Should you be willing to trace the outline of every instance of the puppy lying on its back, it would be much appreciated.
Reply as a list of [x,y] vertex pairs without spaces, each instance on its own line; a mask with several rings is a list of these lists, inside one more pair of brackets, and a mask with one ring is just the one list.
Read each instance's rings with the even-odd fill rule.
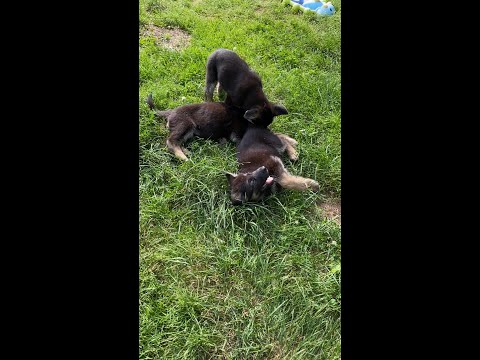
[[274,134],[268,129],[255,126],[249,125],[242,139],[237,146],[237,159],[240,166],[238,174],[226,174],[229,183],[230,193],[230,197],[233,205],[237,205],[250,201],[254,202],[263,200],[267,196],[283,187],[287,189],[302,190],[312,189],[314,191],[319,191],[319,184],[314,180],[292,175],[286,169],[281,159],[281,154],[286,151],[291,160],[297,160],[297,153],[295,149],[296,141],[288,136],[281,134]]
[[263,91],[262,82],[258,74],[249,69],[249,65],[233,51],[225,49],[217,49],[207,58],[205,97],[205,101],[212,101],[214,89],[218,81],[219,87],[219,92],[226,91],[227,95],[225,102],[240,108],[246,111],[244,117],[251,123],[265,127],[271,124],[275,116],[289,113],[284,106],[269,102]]

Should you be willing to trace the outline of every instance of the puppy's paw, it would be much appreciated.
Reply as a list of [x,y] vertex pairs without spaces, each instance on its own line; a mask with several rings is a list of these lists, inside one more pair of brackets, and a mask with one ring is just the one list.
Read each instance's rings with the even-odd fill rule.
[[319,184],[314,180],[310,180],[307,184],[310,189],[315,192],[318,192],[319,190]]
[[187,155],[191,155],[191,152],[187,149],[182,147],[182,149],[183,153]]
[[290,160],[293,161],[297,161],[299,156],[297,151],[295,150],[293,151],[291,151],[288,155]]

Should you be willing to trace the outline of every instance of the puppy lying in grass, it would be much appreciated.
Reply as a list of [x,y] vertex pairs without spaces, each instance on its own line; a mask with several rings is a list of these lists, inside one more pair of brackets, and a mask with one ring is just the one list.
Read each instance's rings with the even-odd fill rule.
[[242,139],[237,146],[237,158],[239,165],[239,169],[238,174],[227,173],[226,175],[228,180],[231,200],[233,205],[238,205],[247,202],[257,202],[262,200],[267,196],[283,188],[303,191],[309,189],[315,191],[319,191],[319,185],[315,180],[298,176],[291,175],[285,167],[281,159],[281,155],[286,151],[288,157],[292,160],[297,160],[298,156],[295,147],[297,143],[294,139],[282,134],[275,134],[268,129],[252,125],[249,125]]
[[[157,116],[168,119],[166,125],[170,132],[166,142],[168,149],[178,158],[185,161],[189,158],[184,154],[189,152],[181,146],[191,138],[195,136],[202,138],[215,140],[222,142],[229,140],[235,143],[241,140],[249,124],[244,117],[245,111],[239,109],[222,102],[207,102],[203,103],[184,105],[171,110],[160,111],[156,111]],[[151,93],[146,100],[151,110],[156,109],[153,100]]]
[[274,117],[279,115],[288,114],[287,110],[284,106],[269,102],[263,91],[262,82],[258,74],[251,70],[246,62],[238,56],[235,52],[225,49],[217,49],[207,58],[206,75],[205,101],[213,101],[213,93],[217,84],[219,93],[226,92],[227,96],[224,103],[241,108],[245,111],[245,119],[254,124],[266,127],[272,123]]

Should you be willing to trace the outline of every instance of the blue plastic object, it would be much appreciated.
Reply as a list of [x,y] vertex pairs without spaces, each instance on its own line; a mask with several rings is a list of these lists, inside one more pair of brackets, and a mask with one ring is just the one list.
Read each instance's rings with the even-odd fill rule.
[[317,10],[317,8],[319,8],[324,4],[321,2],[312,2],[304,4],[303,3],[303,7],[307,8],[311,10]]
[[316,12],[321,15],[324,16],[329,16],[333,15],[336,11],[333,5],[329,2],[325,3],[323,5],[316,9]]
[[304,11],[308,9],[314,11],[318,14],[322,16],[330,16],[334,14],[335,14],[336,10],[334,6],[332,5],[330,1],[326,2],[324,2],[316,0],[290,0],[290,4],[293,5],[298,4]]

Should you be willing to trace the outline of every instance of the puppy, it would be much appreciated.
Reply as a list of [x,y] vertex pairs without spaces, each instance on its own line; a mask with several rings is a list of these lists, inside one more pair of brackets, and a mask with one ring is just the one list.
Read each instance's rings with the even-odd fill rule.
[[305,190],[310,189],[314,191],[319,191],[319,184],[314,180],[307,178],[291,175],[285,167],[281,159],[282,153],[286,152],[288,156],[291,160],[297,160],[297,153],[295,149],[297,143],[294,139],[282,134],[274,134],[268,129],[250,125],[247,129],[242,139],[237,146],[237,159],[239,163],[239,170],[238,174],[227,173],[226,175],[228,180],[231,200],[233,205],[237,205],[247,202],[257,202],[262,200],[267,196],[283,188],[298,190]]
[[[249,123],[243,118],[243,112],[237,108],[228,105],[222,102],[209,102],[196,104],[184,105],[171,110],[161,111],[156,112],[157,116],[168,119],[166,125],[170,132],[169,136],[166,143],[169,150],[178,158],[185,161],[189,158],[185,155],[186,149],[181,147],[185,142],[195,136],[202,138],[216,140],[222,143],[229,140],[235,143],[239,141],[243,136]],[[155,109],[152,96],[151,93],[146,100],[151,110]]]
[[244,118],[253,124],[260,125],[266,127],[272,123],[274,117],[279,115],[288,114],[287,110],[284,106],[277,104],[273,104],[268,101],[263,91],[262,83],[259,75],[252,71],[244,60],[241,59],[235,52],[225,49],[217,49],[207,58],[205,97],[205,101],[213,101],[213,93],[216,85],[219,84],[219,93],[223,91],[227,93],[225,102],[230,105],[236,106],[245,111]]

